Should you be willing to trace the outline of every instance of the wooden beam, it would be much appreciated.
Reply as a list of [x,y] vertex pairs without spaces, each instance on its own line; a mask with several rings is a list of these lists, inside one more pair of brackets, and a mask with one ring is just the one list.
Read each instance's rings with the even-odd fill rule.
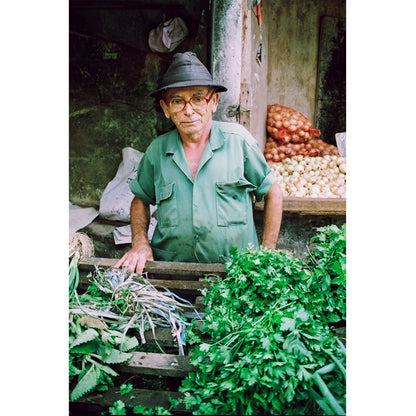
[[240,106],[239,123],[243,125],[247,130],[251,132],[251,115],[252,101],[251,92],[252,88],[251,83],[251,62],[252,58],[251,47],[251,10],[247,8],[247,4],[244,0],[242,3],[242,42],[241,49],[242,53],[241,60],[241,74],[240,97]]
[[[183,394],[175,391],[169,391],[153,390],[133,388],[129,394],[121,395],[118,387],[109,386],[108,391],[102,392],[95,392],[82,397],[75,402],[71,402],[71,407],[75,407],[76,404],[83,404],[96,405],[100,407],[107,408],[114,405],[117,400],[121,400],[125,403],[126,407],[132,407],[140,405],[144,406],[147,408],[154,408],[157,406],[161,406],[167,409],[171,408],[170,398],[178,400],[183,397]],[[173,411],[180,412],[186,412],[191,413],[190,409],[187,411],[184,404],[179,403]]]
[[[283,212],[294,213],[305,215],[346,215],[346,198],[306,198],[285,196],[283,199]],[[264,201],[255,204],[255,209],[259,211],[264,211]]]
[[[145,265],[144,272],[162,275],[162,274],[169,275],[179,274],[197,277],[212,274],[225,275],[224,265],[220,263],[214,263],[210,264],[200,263],[176,262],[147,261]],[[100,267],[113,267],[118,260],[118,259],[87,257],[82,257],[79,262],[80,268],[89,269],[93,269],[95,266]]]
[[190,372],[194,370],[194,366],[190,364],[189,356],[183,356],[170,354],[154,353],[134,352],[132,358],[127,363],[115,365],[115,371],[132,374],[142,374],[166,376],[179,377],[185,376]]

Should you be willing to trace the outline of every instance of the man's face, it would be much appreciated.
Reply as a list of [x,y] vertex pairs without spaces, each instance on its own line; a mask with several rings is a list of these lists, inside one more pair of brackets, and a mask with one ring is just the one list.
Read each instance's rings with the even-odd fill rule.
[[202,134],[210,131],[212,123],[212,115],[217,109],[219,94],[214,92],[212,88],[204,86],[197,86],[195,87],[189,87],[168,89],[164,98],[160,100],[160,104],[167,118],[171,118],[181,135],[189,135]]

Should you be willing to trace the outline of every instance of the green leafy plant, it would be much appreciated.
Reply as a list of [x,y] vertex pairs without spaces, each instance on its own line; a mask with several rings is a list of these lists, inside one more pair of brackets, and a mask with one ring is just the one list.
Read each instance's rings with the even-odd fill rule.
[[[76,253],[70,265],[70,298],[69,343],[70,383],[74,385],[69,398],[74,401],[96,389],[102,390],[114,385],[112,380],[119,375],[111,368],[111,364],[116,364],[128,361],[132,356],[131,350],[138,349],[139,341],[135,336],[130,336],[134,330],[139,334],[142,345],[146,343],[144,335],[145,330],[151,329],[155,337],[155,326],[169,324],[175,329],[174,335],[179,347],[179,352],[183,355],[183,331],[188,324],[181,316],[182,308],[192,308],[190,302],[181,299],[171,292],[158,290],[143,276],[117,269],[97,270],[86,292],[80,295],[76,291],[79,279],[77,264],[79,257]],[[161,348],[155,339],[157,347]]]
[[80,256],[79,253],[75,253],[70,262],[69,269],[69,296],[72,296],[77,288],[79,284],[79,273],[78,264]]
[[125,403],[121,400],[116,400],[118,401],[114,402],[113,406],[110,406],[109,411],[110,415],[126,415],[126,408]]
[[130,383],[123,383],[120,387],[120,394],[123,395],[127,394],[131,392],[133,388],[133,385]]
[[[334,414],[342,414],[345,404],[345,382],[341,367],[333,363],[341,363],[345,356],[343,348],[329,324],[334,321],[330,314],[336,310],[340,317],[345,316],[345,277],[343,237],[346,231],[333,228],[318,230],[321,235],[311,242],[314,246],[308,259],[304,261],[289,254],[263,248],[231,251],[232,260],[226,265],[227,277],[213,284],[205,293],[206,316],[199,332],[192,326],[187,340],[195,345],[191,359],[196,369],[184,380],[180,389],[184,394],[186,407],[196,414],[322,414],[323,407]],[[323,281],[328,282],[328,274],[331,279],[325,290],[320,289]],[[324,385],[334,393],[321,395]],[[330,373],[320,374],[329,365],[333,365]],[[336,243],[327,241],[337,235]]]
[[161,406],[157,406],[154,408],[148,408],[144,406],[139,405],[133,407],[133,414],[152,415],[172,415],[172,413],[167,409]]
[[311,239],[311,243],[308,248],[307,261],[307,265],[313,274],[308,286],[307,299],[312,312],[316,314],[316,318],[330,323],[334,323],[346,320],[346,240],[346,225],[344,224],[340,229],[335,225],[323,227],[317,229],[317,234]]
[[132,353],[125,352],[135,348],[138,344],[137,337],[123,337],[122,333],[118,331],[107,329],[97,329],[90,327],[86,327],[81,324],[83,317],[76,315],[70,315],[69,326],[69,382],[76,382],[75,386],[72,390],[70,396],[71,401],[76,400],[84,395],[101,386],[101,389],[107,389],[109,385],[114,386],[113,379],[119,375],[109,366],[112,364],[122,363],[127,361],[132,357]]
[[[172,415],[170,411],[161,406],[157,406],[154,408],[150,408],[140,405],[136,405],[131,410],[133,414],[152,415]],[[114,405],[109,407],[109,415],[127,415],[127,407],[122,400],[118,400],[112,404]],[[129,394],[132,390],[134,386],[130,383],[120,385],[119,391],[121,395]]]
[[138,331],[142,345],[146,343],[144,334],[146,330],[151,329],[156,343],[161,352],[165,352],[156,341],[155,332],[156,326],[160,325],[164,326],[170,325],[173,330],[173,335],[178,344],[179,354],[184,355],[183,345],[184,331],[188,324],[181,313],[187,308],[193,309],[192,304],[188,301],[180,298],[170,291],[157,289],[145,276],[134,273],[129,273],[125,270],[109,268],[105,270],[97,269],[92,277],[90,285],[85,293],[79,296],[76,291],[70,301],[70,313],[83,314],[98,318],[123,328],[123,335],[127,334],[128,330]]

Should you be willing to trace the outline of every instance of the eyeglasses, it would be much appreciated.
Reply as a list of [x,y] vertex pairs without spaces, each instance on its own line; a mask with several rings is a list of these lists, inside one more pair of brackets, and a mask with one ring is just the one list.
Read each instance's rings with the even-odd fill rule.
[[172,112],[180,112],[185,108],[188,103],[192,106],[193,109],[198,111],[206,109],[215,92],[214,89],[208,97],[196,96],[191,97],[188,101],[182,98],[173,98],[169,100],[165,99],[166,104],[167,104]]

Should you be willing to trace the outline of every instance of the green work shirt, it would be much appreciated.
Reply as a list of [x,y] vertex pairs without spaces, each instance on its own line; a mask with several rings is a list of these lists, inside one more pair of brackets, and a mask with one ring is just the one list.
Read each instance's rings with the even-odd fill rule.
[[146,204],[157,205],[158,220],[151,243],[155,260],[168,261],[209,263],[224,262],[228,256],[231,247],[246,248],[250,243],[258,248],[258,241],[254,223],[252,201],[250,193],[253,192],[257,201],[261,201],[275,181],[274,174],[266,162],[257,142],[245,128],[239,124],[213,121],[209,141],[202,155],[195,180],[192,176],[185,155],[180,137],[176,129],[158,137],[150,144],[139,165],[136,179],[130,183],[130,188],[134,194]]

